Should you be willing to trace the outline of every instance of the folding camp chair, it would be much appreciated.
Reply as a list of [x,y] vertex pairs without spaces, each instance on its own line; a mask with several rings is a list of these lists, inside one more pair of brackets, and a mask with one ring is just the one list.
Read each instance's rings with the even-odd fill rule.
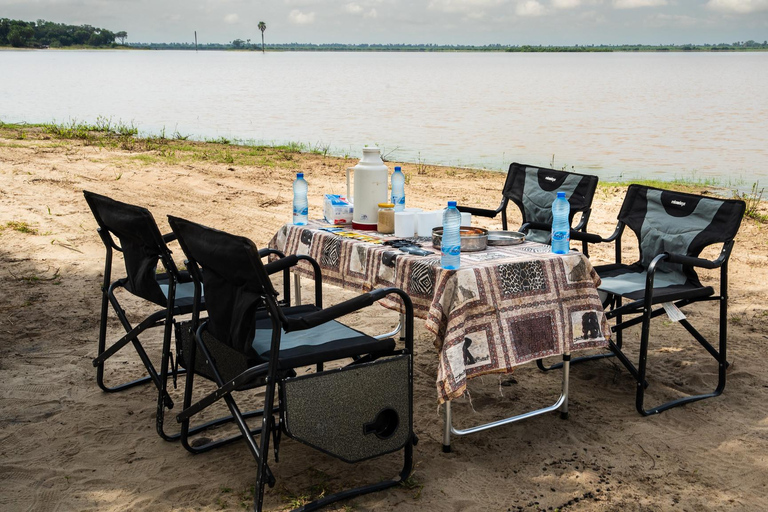
[[[570,205],[569,223],[572,224],[577,213],[581,214],[578,224],[571,229],[571,239],[582,241],[582,252],[588,256],[588,242],[594,243],[601,241],[600,237],[587,233],[587,226],[591,212],[591,206],[599,177],[515,163],[511,163],[502,192],[502,200],[500,206],[494,210],[462,206],[457,207],[460,211],[483,217],[494,218],[501,213],[502,229],[508,230],[507,206],[511,200],[520,210],[522,217],[522,224],[520,231],[526,232],[526,240],[549,244],[551,240],[552,204],[559,192],[565,192]],[[537,360],[537,366],[544,371],[563,367],[562,361],[546,368],[541,360]],[[584,356],[571,360],[571,364],[605,356],[601,354],[596,356]]]
[[[174,316],[191,313],[192,309],[194,285],[188,273],[179,271],[166,244],[175,238],[174,234],[161,235],[153,216],[147,209],[118,201],[89,191],[84,191],[85,198],[92,211],[98,225],[98,232],[106,248],[98,345],[98,354],[93,363],[97,370],[97,385],[106,392],[117,392],[151,381],[158,390],[157,430],[161,437],[171,440],[180,436],[165,434],[163,426],[163,410],[174,406],[166,387],[171,355],[171,327]],[[104,381],[105,362],[128,344],[133,345],[149,375],[142,378],[114,386],[108,386]],[[115,292],[119,288],[160,307],[136,326],[132,326],[123,307],[118,301]],[[156,369],[138,338],[146,329],[163,326],[164,333],[160,373]],[[108,348],[106,348],[108,304],[111,304],[126,334]],[[122,253],[125,265],[126,276],[111,283],[113,251]],[[158,261],[165,271],[157,274]]]
[[[745,202],[738,200],[728,200],[663,190],[634,184],[629,187],[619,215],[616,231],[604,242],[615,242],[616,263],[594,267],[602,280],[599,290],[607,295],[607,318],[616,318],[616,342],[610,341],[610,349],[637,381],[636,408],[643,415],[655,414],[679,405],[720,395],[726,384],[727,304],[728,261],[745,209]],[[682,397],[649,409],[644,409],[644,400],[651,319],[666,312],[684,327],[718,363],[718,383],[714,392]],[[719,305],[719,346],[716,350],[689,322],[678,309],[700,301],[717,301]],[[622,350],[622,330],[642,323],[638,367],[634,366]],[[621,242],[625,227],[629,227],[638,239],[640,256],[638,261],[630,265],[621,263]],[[701,283],[695,271],[696,267],[708,269],[720,268],[719,293]],[[704,248],[714,244],[723,244],[719,256],[711,261],[698,257]]]
[[591,205],[598,181],[596,176],[579,174],[565,171],[543,168],[516,163],[511,163],[503,189],[501,205],[494,210],[464,206],[458,206],[460,211],[483,217],[494,218],[501,213],[502,229],[508,230],[507,206],[511,200],[519,209],[522,215],[522,225],[520,230],[526,232],[526,239],[546,244],[550,244],[552,217],[551,206],[558,192],[565,192],[570,205],[570,213],[569,222],[572,223],[577,213],[582,214],[579,222],[571,231],[571,239],[583,241],[583,252],[588,255],[587,240],[597,241],[585,235],[591,210]]
[[[270,436],[273,440],[276,462],[282,433],[347,462],[355,462],[401,450],[405,451],[403,468],[396,478],[323,497],[305,506],[301,510],[312,510],[333,502],[397,485],[409,476],[413,463],[412,386],[413,310],[408,295],[396,288],[378,289],[326,309],[322,308],[322,285],[319,265],[311,257],[291,255],[264,266],[254,244],[249,240],[171,216],[168,220],[188,259],[188,267],[195,283],[196,305],[200,302],[203,289],[209,318],[201,322],[197,308],[193,313],[194,338],[191,343],[182,343],[183,351],[179,358],[188,369],[183,410],[177,417],[182,426],[182,445],[195,454],[201,450],[190,443],[188,428],[190,418],[223,398],[258,465],[254,501],[254,510],[261,510],[265,483],[271,487],[276,481],[267,463]],[[362,309],[390,294],[398,295],[406,310],[405,349],[396,351],[394,339],[376,339],[336,321],[339,317]],[[301,261],[309,262],[315,273],[315,305],[281,306],[268,275],[294,266]],[[250,429],[235,400],[233,392],[256,387],[265,389],[261,428]],[[217,384],[217,389],[192,404],[195,373],[205,377]],[[323,371],[323,363],[354,357],[353,363],[341,368]],[[315,365],[318,372],[297,376],[295,368]],[[260,443],[253,438],[260,433]]]

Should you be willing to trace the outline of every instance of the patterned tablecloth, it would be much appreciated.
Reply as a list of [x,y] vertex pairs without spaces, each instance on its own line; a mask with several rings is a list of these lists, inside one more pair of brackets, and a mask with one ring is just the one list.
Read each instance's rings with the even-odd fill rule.
[[[531,242],[513,246],[491,247],[482,252],[462,253],[460,270],[445,270],[440,267],[439,252],[432,248],[431,240],[418,239],[424,249],[435,251],[434,256],[412,256],[389,246],[345,238],[320,229],[324,224],[311,222],[308,226],[284,225],[271,240],[270,246],[289,254],[308,254],[322,266],[323,282],[362,292],[392,285],[405,290],[413,300],[415,316],[426,319],[426,328],[437,335],[434,342],[439,354],[437,390],[439,403],[459,397],[465,392],[467,379],[491,373],[507,373],[516,365],[544,357],[582,349],[606,346],[610,332],[596,288],[600,280],[587,258],[579,252],[562,255],[551,254],[549,246]],[[302,275],[312,277],[311,267],[303,262],[297,271]],[[387,308],[402,310],[396,299],[381,301]],[[387,240],[392,238],[365,231],[365,234]]]

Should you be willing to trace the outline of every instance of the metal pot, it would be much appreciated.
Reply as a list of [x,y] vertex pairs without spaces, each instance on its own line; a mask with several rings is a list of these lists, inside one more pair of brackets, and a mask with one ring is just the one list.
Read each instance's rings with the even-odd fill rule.
[[[488,236],[488,230],[476,227],[462,226],[460,228],[461,252],[473,252],[485,250],[487,248]],[[442,226],[432,229],[432,246],[440,250],[443,230]]]

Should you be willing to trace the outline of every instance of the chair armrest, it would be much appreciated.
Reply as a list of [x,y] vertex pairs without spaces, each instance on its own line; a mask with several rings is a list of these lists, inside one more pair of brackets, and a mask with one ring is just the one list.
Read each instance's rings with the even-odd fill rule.
[[[600,235],[585,232],[577,230],[577,228],[571,228],[570,237],[572,240],[585,241],[588,243],[600,243],[606,241]],[[542,230],[546,231],[551,230],[551,224],[538,222],[529,222],[521,225],[520,231],[526,232],[530,229]]]
[[469,213],[475,216],[485,217],[490,218],[494,218],[498,215],[501,210],[501,208],[494,210],[479,208],[463,206],[457,206],[457,208],[460,212]]
[[671,253],[666,253],[666,260],[671,263],[676,263],[709,269],[721,267],[728,255],[722,253],[717,259],[713,260]]
[[572,240],[584,241],[588,243],[601,243],[605,241],[600,235],[579,231],[572,229],[570,235]]
[[163,240],[166,244],[175,240],[177,240],[177,234],[173,232],[165,234],[161,236]]
[[263,249],[258,250],[260,258],[263,258],[270,255],[276,255],[281,258],[285,258],[285,254],[283,252],[276,249],[268,248],[263,248]]
[[[273,274],[287,269],[296,265],[299,260],[298,256],[294,255],[283,257],[273,262],[266,264],[264,267],[268,275],[272,275]],[[259,251],[261,257],[267,256],[261,254],[261,251]]]
[[552,227],[550,223],[534,222],[527,222],[522,224],[520,228],[520,232],[526,232],[531,229],[547,231],[551,231]]
[[[404,292],[397,288],[380,288],[363,294],[330,307],[303,316],[299,318],[288,318],[288,325],[283,328],[288,332],[312,328],[370,306],[379,300],[392,293],[396,293],[410,302],[410,300]],[[412,317],[412,308],[409,313]]]

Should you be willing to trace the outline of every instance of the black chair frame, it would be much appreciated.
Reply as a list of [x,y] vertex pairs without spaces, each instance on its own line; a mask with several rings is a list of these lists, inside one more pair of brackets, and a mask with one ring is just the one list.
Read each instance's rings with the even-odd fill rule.
[[[709,260],[682,255],[665,253],[656,256],[648,268],[644,298],[624,304],[621,297],[608,298],[606,317],[610,319],[616,318],[616,323],[611,329],[617,341],[609,340],[610,353],[584,357],[584,359],[595,359],[614,355],[636,380],[636,409],[643,416],[657,414],[674,407],[721,395],[726,385],[726,371],[729,365],[727,361],[727,313],[728,291],[728,262],[734,242],[732,240],[724,243],[717,259]],[[711,392],[682,397],[651,408],[644,408],[645,392],[649,385],[646,379],[647,371],[647,357],[650,339],[650,323],[653,318],[663,315],[666,311],[662,306],[654,307],[654,281],[658,265],[664,261],[706,269],[720,269],[720,289],[717,295],[674,301],[674,306],[679,309],[697,302],[717,301],[719,310],[718,335],[718,348],[714,347],[686,318],[678,321],[708,353],[718,362],[718,380],[716,388]],[[638,364],[636,367],[623,350],[623,330],[642,323],[641,331]],[[615,232],[605,242],[615,241],[617,261],[621,261],[621,238],[625,225],[621,222]],[[626,315],[633,316],[627,320],[623,319]]]
[[[609,340],[609,353],[583,357],[582,361],[615,355],[636,381],[636,409],[643,416],[657,414],[674,407],[721,395],[726,385],[727,355],[728,262],[734,244],[733,237],[738,229],[738,222],[723,240],[707,244],[723,243],[717,259],[709,260],[694,255],[665,252],[654,255],[647,267],[643,297],[624,303],[622,296],[609,293],[605,301],[607,319],[616,319],[616,323],[611,329],[615,336],[615,341]],[[663,302],[670,302],[678,309],[699,302],[717,302],[719,318],[718,325],[718,340],[716,349],[685,317],[677,321],[718,363],[718,378],[716,388],[710,392],[684,396],[647,409],[644,404],[646,390],[649,386],[647,379],[647,360],[650,341],[650,324],[652,319],[666,313]],[[654,293],[654,284],[659,268],[664,264],[681,264],[686,271],[695,274],[694,268],[709,269],[719,269],[719,288],[716,293],[710,288],[703,286],[687,294],[670,295],[668,301]],[[623,330],[641,323],[638,365],[634,364],[623,350]],[[601,242],[614,243],[616,264],[596,267],[599,276],[602,269],[622,264],[622,237],[628,224],[620,219],[614,232]],[[744,209],[744,202],[735,200],[720,200],[725,203],[732,203],[734,212],[740,222]],[[633,193],[632,189],[660,190],[631,184],[627,196]],[[696,197],[692,195],[678,193],[679,196]]]
[[[282,396],[283,378],[296,376],[294,369],[280,366],[281,328],[291,331],[312,328],[369,306],[389,295],[398,295],[405,309],[405,348],[384,354],[370,354],[354,359],[349,366],[362,364],[384,356],[407,355],[413,357],[413,308],[409,295],[397,288],[377,289],[328,308],[322,309],[322,277],[319,265],[313,258],[303,255],[290,255],[263,266],[266,276],[284,271],[284,283],[288,283],[287,272],[301,261],[309,262],[315,274],[315,304],[320,310],[309,316],[299,328],[294,323],[290,329],[280,303],[268,277],[261,280],[264,292],[259,296],[271,320],[272,332],[269,360],[260,362],[227,381],[218,370],[206,343],[209,320],[201,319],[199,308],[193,308],[193,325],[197,325],[195,332],[195,340],[187,357],[188,368],[195,368],[196,358],[202,357],[208,362],[217,389],[192,403],[195,371],[187,371],[183,409],[176,417],[181,424],[181,444],[192,453],[197,454],[242,438],[258,464],[256,485],[254,492],[254,510],[261,511],[265,486],[274,487],[276,479],[267,462],[270,440],[273,444],[275,462],[279,457],[279,445],[282,432],[290,436],[285,423]],[[209,443],[203,446],[192,446],[189,438],[193,433],[189,427],[190,419],[208,407],[223,399],[240,431],[239,435]],[[338,501],[386,489],[400,484],[410,476],[413,466],[413,447],[418,440],[413,432],[411,415],[408,425],[410,434],[408,442],[401,448],[404,452],[403,466],[397,477],[325,496],[296,509],[302,511],[315,510]],[[178,225],[189,221],[169,216],[169,224],[179,236],[179,242],[188,257],[188,268],[195,284],[195,305],[201,303],[205,268],[200,266],[186,246]],[[249,389],[256,385],[265,387],[264,408],[246,415],[241,412],[233,396],[234,391]],[[250,417],[262,417],[261,427],[251,429],[245,420]],[[408,388],[411,396],[413,389],[413,370],[411,358],[409,364]],[[317,363],[317,372],[323,371],[323,363]],[[260,434],[259,443],[253,438]]]
[[[167,245],[177,239],[174,233],[161,234],[150,212],[143,208],[114,200],[92,192],[84,191],[84,195],[99,226],[97,230],[106,250],[103,282],[97,357],[92,361],[97,370],[96,383],[104,392],[115,393],[152,381],[158,391],[156,429],[160,437],[168,441],[181,439],[181,433],[167,433],[165,427],[165,410],[174,408],[174,403],[168,392],[168,380],[171,376],[175,387],[178,375],[186,374],[185,368],[179,368],[172,355],[171,340],[175,317],[193,313],[193,303],[182,305],[176,304],[176,288],[179,283],[192,281],[190,277],[180,272]],[[156,256],[164,271],[156,277],[166,277],[168,290],[165,304],[147,297],[129,292],[161,307],[135,326],[131,324],[115,293],[120,288],[125,289],[132,277],[128,276],[112,281],[114,252],[123,253],[123,248],[114,240],[120,237],[112,231],[103,217],[102,208],[116,209],[125,208],[133,211],[141,218],[143,226],[147,231],[140,237],[147,248]],[[106,383],[104,377],[106,361],[129,344],[133,345],[148,374],[135,380],[111,386]],[[142,333],[154,327],[164,327],[160,372],[156,369],[139,338]],[[107,348],[107,324],[110,304],[125,331],[124,335]],[[223,417],[193,428],[192,432],[196,433],[232,421],[232,417]],[[264,249],[259,252],[263,258],[270,255],[285,256],[278,250]],[[290,301],[290,288],[287,279],[289,273],[285,271],[284,300]]]

